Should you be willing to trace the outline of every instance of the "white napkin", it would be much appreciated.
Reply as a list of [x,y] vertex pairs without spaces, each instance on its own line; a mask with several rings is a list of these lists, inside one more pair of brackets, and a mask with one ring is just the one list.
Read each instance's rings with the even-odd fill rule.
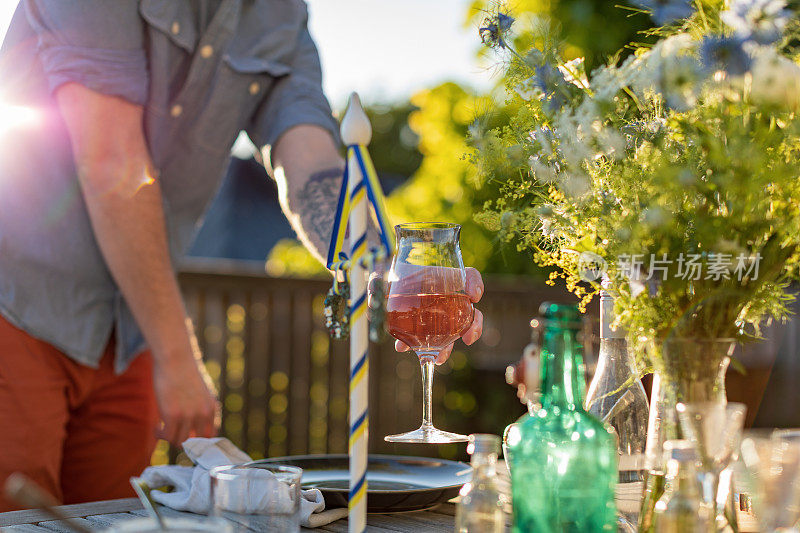
[[[148,467],[141,476],[150,488],[172,487],[171,493],[155,490],[151,493],[152,500],[173,509],[206,515],[210,508],[210,470],[217,466],[239,464],[251,461],[250,457],[225,438],[189,438],[182,445],[187,456],[195,463],[194,467],[170,465]],[[269,508],[282,501],[289,502],[288,487],[267,470],[253,470],[252,475],[242,481],[241,486],[229,485],[235,494],[226,506],[231,512],[248,513]],[[301,490],[301,522],[304,527],[317,527],[331,523],[347,515],[347,508],[338,508],[325,511],[325,502],[319,489]],[[285,491],[285,498],[280,497]]]

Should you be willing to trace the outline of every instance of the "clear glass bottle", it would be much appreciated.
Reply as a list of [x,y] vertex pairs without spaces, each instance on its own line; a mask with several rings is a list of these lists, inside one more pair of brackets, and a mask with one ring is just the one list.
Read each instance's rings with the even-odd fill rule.
[[582,329],[581,315],[576,306],[544,303],[541,308],[543,330],[541,349],[541,407],[535,416],[527,417],[509,431],[509,446],[512,453],[511,466],[514,524],[514,531],[519,533],[582,532],[616,531],[615,487],[618,479],[616,442],[613,434],[600,420],[586,412],[583,406],[585,383],[582,350],[577,338]]
[[[628,348],[625,330],[612,330],[611,325],[614,321],[614,298],[608,291],[609,283],[604,279],[600,299],[600,345],[597,367],[589,387],[585,404],[586,410],[612,427],[617,436],[617,451],[619,455],[619,484],[642,482],[645,476],[645,454],[649,408],[645,391]],[[627,488],[621,486],[618,504],[621,518],[631,525],[637,524],[640,505],[637,491],[632,485]]]
[[531,324],[532,330],[530,343],[524,348],[522,358],[517,364],[508,366],[506,370],[506,382],[510,385],[517,387],[517,394],[521,402],[526,405],[527,409],[517,420],[506,427],[503,434],[503,443],[502,447],[504,460],[510,472],[510,466],[511,452],[508,446],[508,440],[509,434],[513,427],[535,413],[540,408],[539,396],[540,376],[539,353],[539,323],[537,319],[532,319]]
[[698,459],[697,453],[691,442],[684,440],[671,440],[664,443],[664,449],[667,460],[666,486],[664,494],[655,504],[653,523],[655,533],[707,533],[715,530],[710,511],[703,503],[696,466]]
[[474,434],[469,436],[468,452],[471,456],[472,479],[460,489],[460,499],[456,507],[455,524],[455,533],[504,533],[506,528],[508,502],[506,492],[496,470],[498,456],[500,449],[500,437],[489,434]]

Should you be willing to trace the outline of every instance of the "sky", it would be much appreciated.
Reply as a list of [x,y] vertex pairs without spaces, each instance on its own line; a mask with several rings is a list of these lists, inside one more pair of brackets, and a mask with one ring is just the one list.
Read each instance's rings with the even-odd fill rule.
[[[323,67],[324,88],[334,108],[341,108],[349,92],[357,91],[366,103],[387,102],[407,98],[415,92],[443,81],[452,80],[478,88],[488,88],[492,82],[489,71],[477,64],[475,53],[479,43],[476,29],[462,27],[470,0],[307,0],[310,16],[309,26],[319,48]],[[4,36],[17,0],[0,0],[0,37]]]

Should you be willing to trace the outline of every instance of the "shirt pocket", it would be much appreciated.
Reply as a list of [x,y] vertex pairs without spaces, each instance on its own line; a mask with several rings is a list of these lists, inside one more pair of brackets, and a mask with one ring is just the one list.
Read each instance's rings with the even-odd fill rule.
[[246,129],[259,106],[269,95],[270,91],[277,80],[291,74],[292,70],[290,66],[273,60],[254,57],[224,55],[213,82],[209,84],[208,93],[200,100],[206,104],[195,111],[192,117],[186,117],[192,122],[190,128],[192,140],[198,145],[211,152],[229,151],[240,131]]
[[139,11],[142,17],[148,24],[167,36],[172,42],[189,53],[193,52],[197,44],[198,36],[195,21],[195,15],[192,7],[183,0],[140,0]]
[[301,0],[252,0],[241,3],[241,11],[237,29],[228,48],[230,57],[237,65],[247,69],[256,67],[256,63],[261,62],[266,69],[271,69],[276,65],[291,66],[296,54],[299,38],[306,25],[308,14],[305,2]]

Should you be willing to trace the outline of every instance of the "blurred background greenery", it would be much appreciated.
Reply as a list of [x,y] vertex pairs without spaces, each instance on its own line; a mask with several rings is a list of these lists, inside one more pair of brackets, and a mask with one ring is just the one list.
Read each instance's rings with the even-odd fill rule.
[[[496,185],[491,182],[479,187],[470,160],[471,148],[467,143],[468,128],[474,123],[486,130],[505,120],[502,88],[494,86],[482,93],[457,82],[448,81],[416,92],[407,100],[373,103],[367,109],[374,131],[369,150],[384,183],[389,183],[388,211],[393,223],[413,221],[443,221],[459,223],[463,226],[461,241],[465,264],[476,267],[486,274],[523,274],[539,280],[545,277],[527,252],[520,252],[512,245],[497,241],[495,234],[476,222],[474,216],[488,199],[496,197]],[[518,19],[517,24],[526,27],[560,29],[562,52],[566,58],[585,57],[589,68],[603,64],[630,40],[641,40],[640,32],[649,27],[649,17],[620,7],[617,3],[603,0],[520,0],[504,5],[489,0],[474,0],[464,8],[463,25],[474,33],[476,64],[499,65],[504,59],[493,51],[479,46],[478,29],[488,11],[507,10]],[[294,276],[325,275],[325,271],[295,239],[283,239],[274,246],[268,256],[267,271],[273,274]],[[398,178],[408,177],[396,188]],[[527,46],[523,41],[517,43],[521,49]]]

